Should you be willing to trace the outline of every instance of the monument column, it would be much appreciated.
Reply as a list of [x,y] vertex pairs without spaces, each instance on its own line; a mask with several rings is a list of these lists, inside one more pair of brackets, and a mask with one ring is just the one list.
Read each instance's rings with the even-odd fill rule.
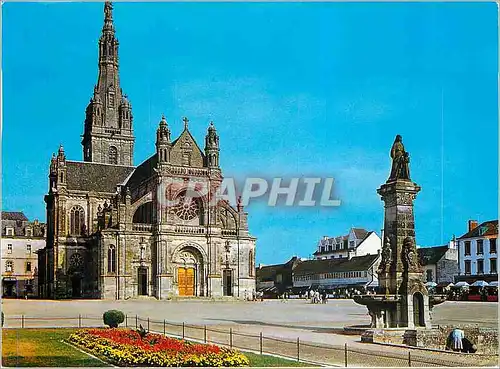
[[387,327],[405,327],[414,328],[415,326],[430,327],[429,302],[428,292],[421,279],[422,271],[418,261],[415,238],[415,225],[413,207],[413,202],[421,188],[410,179],[409,162],[409,155],[404,148],[401,136],[397,135],[391,150],[392,165],[390,177],[377,191],[385,203],[384,226],[384,236],[382,252],[382,258],[379,269],[379,284],[384,294],[397,296],[400,300],[396,309],[385,310]]

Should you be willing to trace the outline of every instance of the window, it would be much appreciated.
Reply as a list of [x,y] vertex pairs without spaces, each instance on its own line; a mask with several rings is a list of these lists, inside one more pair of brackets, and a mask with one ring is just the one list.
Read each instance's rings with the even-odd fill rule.
[[26,247],[26,251],[27,253],[31,253],[32,251],[31,245],[29,244],[27,244]]
[[13,228],[7,228],[6,231],[7,236],[13,236]]
[[496,274],[497,272],[497,260],[496,258],[492,258],[491,260],[490,258],[490,273],[492,274]]
[[469,260],[465,260],[464,264],[465,268],[465,274],[471,274],[471,261]]
[[476,241],[477,243],[477,253],[478,255],[482,255],[483,253],[483,240],[478,240]]
[[108,249],[108,273],[116,273],[116,250],[114,245],[110,245]]
[[12,253],[12,244],[8,244],[7,247],[7,253],[10,254]]
[[484,261],[482,259],[478,259],[480,260],[477,260],[477,274],[483,274],[484,272]]
[[433,273],[432,269],[428,269],[427,271],[426,269],[426,281],[429,282],[433,282]]
[[114,146],[110,146],[109,149],[109,164],[118,164],[118,155],[117,148]]
[[13,272],[13,261],[9,260],[7,261],[6,262],[6,272]]
[[465,241],[464,244],[464,250],[465,248],[464,252],[465,256],[471,255],[471,252],[470,241]]
[[253,250],[250,250],[249,253],[249,276],[253,276],[254,274],[255,269],[254,262],[254,255]]
[[496,254],[497,250],[496,252],[496,238],[493,238],[489,239],[490,250],[490,254]]
[[25,232],[27,237],[31,237],[32,236],[32,232],[31,228],[26,228]]
[[85,214],[83,208],[80,206],[75,206],[71,209],[70,214],[70,234],[78,236],[79,235],[83,235],[85,230]]
[[110,108],[114,108],[115,104],[115,97],[114,93],[110,92],[109,95],[109,106]]
[[355,244],[355,241],[350,241],[349,243],[349,247],[352,248],[354,248]]
[[32,265],[31,267],[31,262],[26,262],[26,272],[31,272],[31,271]]

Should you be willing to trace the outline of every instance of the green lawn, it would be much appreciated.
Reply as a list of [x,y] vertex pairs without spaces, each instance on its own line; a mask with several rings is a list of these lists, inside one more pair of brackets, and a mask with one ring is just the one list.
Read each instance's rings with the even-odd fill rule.
[[251,367],[310,367],[315,365],[307,364],[293,360],[284,359],[272,356],[255,354],[253,353],[243,352],[245,356],[249,359]]
[[86,367],[109,366],[66,344],[62,340],[68,337],[75,329],[64,329],[2,329],[2,366],[31,367],[75,367],[79,366]]
[[[2,366],[29,367],[86,367],[109,366],[98,360],[61,341],[68,337],[75,330],[70,328],[50,329],[28,329],[2,329]],[[293,360],[282,359],[272,356],[249,353],[244,353],[250,361],[250,367],[277,367],[310,366]]]

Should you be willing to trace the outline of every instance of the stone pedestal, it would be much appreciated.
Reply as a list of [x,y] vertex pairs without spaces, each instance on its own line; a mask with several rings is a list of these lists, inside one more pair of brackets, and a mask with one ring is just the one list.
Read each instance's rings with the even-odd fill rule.
[[436,336],[440,335],[438,330],[422,329],[392,328],[387,328],[385,329],[369,329],[364,332],[361,337],[361,341],[367,343],[380,343],[412,346],[417,347],[426,347],[423,343],[425,337]]

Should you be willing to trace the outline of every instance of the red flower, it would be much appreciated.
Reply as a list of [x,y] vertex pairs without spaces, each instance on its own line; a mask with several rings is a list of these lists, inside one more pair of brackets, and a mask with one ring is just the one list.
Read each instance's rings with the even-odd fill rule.
[[202,344],[193,344],[177,339],[165,337],[159,334],[149,333],[143,340],[141,337],[136,331],[125,329],[90,329],[85,332],[91,335],[109,340],[113,343],[128,346],[136,347],[147,351],[156,352],[164,351],[177,352],[181,354],[194,354],[198,355],[207,354],[218,354],[221,350],[218,346]]

